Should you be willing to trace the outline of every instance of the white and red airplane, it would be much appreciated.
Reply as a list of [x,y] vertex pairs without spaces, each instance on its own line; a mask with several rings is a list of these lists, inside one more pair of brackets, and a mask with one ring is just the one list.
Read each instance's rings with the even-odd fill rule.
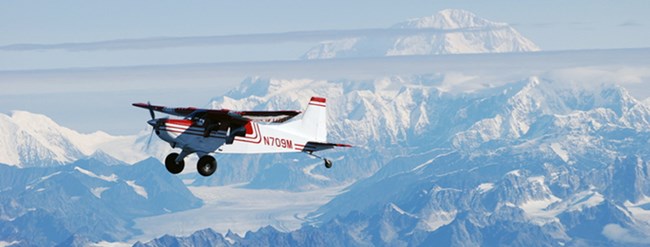
[[[314,155],[313,152],[324,150],[336,147],[352,147],[348,144],[327,143],[326,114],[326,98],[312,97],[308,106],[300,118],[296,117],[301,111],[235,111],[224,109],[201,109],[192,107],[172,108],[152,105],[148,103],[134,103],[133,106],[148,109],[152,119],[148,121],[157,135],[163,140],[167,142],[174,148],[180,148],[182,152],[169,154],[164,161],[168,171],[173,174],[179,174],[184,168],[184,158],[195,152],[199,158],[197,165],[198,172],[204,176],[211,176],[217,169],[217,163],[211,153],[238,153],[242,154],[303,152],[323,160],[326,168],[331,168],[332,164],[330,160]],[[155,118],[154,111],[184,117],[181,119]]]

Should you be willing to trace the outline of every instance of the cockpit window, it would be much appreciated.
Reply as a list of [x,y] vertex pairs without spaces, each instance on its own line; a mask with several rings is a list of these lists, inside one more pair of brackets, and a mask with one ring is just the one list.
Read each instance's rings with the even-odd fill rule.
[[200,126],[204,125],[205,121],[204,117],[206,113],[205,111],[195,111],[187,116],[186,119],[191,120]]

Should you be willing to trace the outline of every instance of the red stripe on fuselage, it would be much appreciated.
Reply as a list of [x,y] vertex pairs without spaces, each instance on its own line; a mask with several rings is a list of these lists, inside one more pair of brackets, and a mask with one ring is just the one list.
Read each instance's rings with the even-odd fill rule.
[[165,121],[165,123],[172,124],[180,125],[184,126],[188,126],[188,127],[192,125],[194,123],[190,120],[182,119],[169,119]]
[[251,123],[253,126],[253,128],[255,136],[254,138],[248,137],[236,137],[235,140],[237,141],[250,143],[254,144],[258,144],[262,141],[259,125],[255,123]]

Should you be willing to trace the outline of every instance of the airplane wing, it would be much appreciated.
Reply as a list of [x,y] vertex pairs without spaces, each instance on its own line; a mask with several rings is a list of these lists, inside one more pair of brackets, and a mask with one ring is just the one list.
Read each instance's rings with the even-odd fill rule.
[[301,111],[240,111],[236,112],[243,117],[252,120],[250,121],[262,122],[277,123],[281,123],[286,121],[292,118],[301,113]]
[[145,103],[135,103],[131,105],[138,107],[164,113],[177,116],[185,117],[197,110],[198,110],[198,108],[190,107],[181,107],[173,108],[161,106],[147,104]]
[[351,145],[347,144],[326,143],[316,142],[307,142],[302,151],[310,153],[329,149],[337,147],[352,147]]
[[292,118],[301,113],[301,111],[233,111],[225,109],[204,109],[192,107],[178,107],[174,108],[140,103],[134,103],[133,106],[142,108],[182,117],[187,117],[193,114],[201,113],[203,118],[216,121],[237,122],[244,124],[249,121],[259,122],[282,123]]

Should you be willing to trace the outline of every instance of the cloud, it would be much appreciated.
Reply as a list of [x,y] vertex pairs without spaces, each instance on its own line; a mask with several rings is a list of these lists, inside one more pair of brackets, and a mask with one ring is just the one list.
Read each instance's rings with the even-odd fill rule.
[[85,51],[107,50],[148,49],[154,49],[180,47],[229,45],[286,43],[295,42],[319,42],[325,40],[331,40],[355,37],[386,36],[392,36],[422,34],[437,34],[459,32],[481,32],[487,30],[482,28],[438,29],[431,28],[423,29],[406,29],[389,28],[385,29],[330,30],[304,31],[277,33],[245,34],[237,35],[211,36],[167,37],[161,37],[130,39],[120,39],[90,42],[75,42],[51,44],[16,44],[0,46],[0,50],[5,51],[25,51],[48,50]]
[[347,79],[352,80],[364,80],[395,75],[422,75],[440,73],[446,75],[440,86],[451,91],[462,91],[485,87],[485,83],[510,82],[536,76],[563,81],[594,83],[616,83],[632,88],[631,92],[636,97],[644,99],[650,96],[650,88],[646,87],[650,79],[650,69],[649,64],[650,48],[634,49],[570,51],[519,53],[476,54],[421,56],[404,56],[316,60],[302,61],[298,60],[278,61],[204,63],[163,65],[36,70],[0,71],[0,95],[17,95],[71,92],[97,92],[130,90],[169,89],[187,90],[188,83],[195,87],[211,87],[218,84],[218,88],[229,88],[248,76],[294,79],[303,78],[329,80]]
[[622,243],[643,244],[650,244],[650,236],[643,235],[640,233],[629,230],[624,228],[617,224],[607,224],[603,229],[602,234],[611,240]]

